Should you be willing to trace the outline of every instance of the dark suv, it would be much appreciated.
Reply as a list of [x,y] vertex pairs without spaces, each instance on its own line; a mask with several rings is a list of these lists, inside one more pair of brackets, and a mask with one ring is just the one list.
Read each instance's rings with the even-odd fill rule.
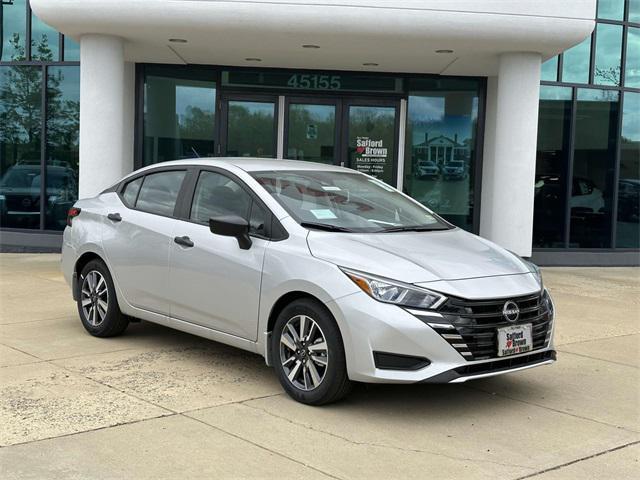
[[[3,227],[24,228],[39,228],[40,218],[41,169],[39,162],[31,163],[22,163],[10,166],[0,180],[0,223]],[[75,171],[67,166],[48,166],[45,211],[45,229],[62,230],[66,224],[66,213],[77,199],[77,183]]]

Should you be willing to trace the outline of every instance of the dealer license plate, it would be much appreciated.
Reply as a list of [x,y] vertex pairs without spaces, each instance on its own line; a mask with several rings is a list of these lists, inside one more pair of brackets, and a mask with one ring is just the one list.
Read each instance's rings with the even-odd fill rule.
[[497,329],[498,349],[498,356],[500,357],[524,353],[532,350],[532,324],[524,324],[522,325],[516,325]]

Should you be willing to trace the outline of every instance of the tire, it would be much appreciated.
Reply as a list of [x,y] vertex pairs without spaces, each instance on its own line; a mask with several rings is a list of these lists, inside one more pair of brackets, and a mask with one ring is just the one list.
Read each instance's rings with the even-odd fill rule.
[[120,335],[127,327],[129,323],[128,317],[122,314],[119,308],[113,281],[109,271],[105,264],[100,260],[92,260],[83,268],[78,281],[77,304],[79,316],[85,329],[92,335],[98,337],[110,337]]
[[[348,379],[343,342],[339,329],[332,315],[320,302],[310,299],[299,299],[286,306],[277,317],[271,338],[271,361],[276,371],[279,380],[284,389],[293,399],[308,405],[322,405],[334,402],[346,396],[352,388],[352,382]],[[301,327],[306,335],[300,338]],[[296,335],[295,339],[292,328]]]

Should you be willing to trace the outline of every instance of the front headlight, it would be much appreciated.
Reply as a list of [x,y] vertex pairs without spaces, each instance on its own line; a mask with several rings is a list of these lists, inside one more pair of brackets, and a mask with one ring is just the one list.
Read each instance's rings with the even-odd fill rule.
[[538,266],[531,262],[523,259],[522,260],[525,264],[531,273],[535,276],[539,283],[542,289],[543,284],[542,275],[540,270]]
[[538,266],[531,262],[525,259],[511,250],[506,250],[512,254],[520,260],[528,269],[530,273],[534,275],[538,282],[541,288],[543,288],[543,284],[542,275],[540,270]]
[[393,304],[406,307],[422,309],[435,309],[441,305],[446,301],[446,297],[439,293],[411,285],[375,276],[344,268],[340,268],[357,286],[374,299],[381,302]]
[[543,294],[543,302],[545,307],[549,313],[550,316],[552,320],[554,319],[555,315],[555,309],[552,298],[551,297],[547,289],[545,288],[544,287]]

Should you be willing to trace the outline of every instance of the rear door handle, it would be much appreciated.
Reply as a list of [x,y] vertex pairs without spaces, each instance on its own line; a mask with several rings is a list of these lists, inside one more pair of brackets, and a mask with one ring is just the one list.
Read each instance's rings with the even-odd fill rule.
[[175,243],[185,247],[189,248],[194,246],[194,242],[187,236],[177,236],[173,239]]
[[118,222],[122,221],[122,218],[119,213],[109,213],[107,216],[108,219],[114,222]]

